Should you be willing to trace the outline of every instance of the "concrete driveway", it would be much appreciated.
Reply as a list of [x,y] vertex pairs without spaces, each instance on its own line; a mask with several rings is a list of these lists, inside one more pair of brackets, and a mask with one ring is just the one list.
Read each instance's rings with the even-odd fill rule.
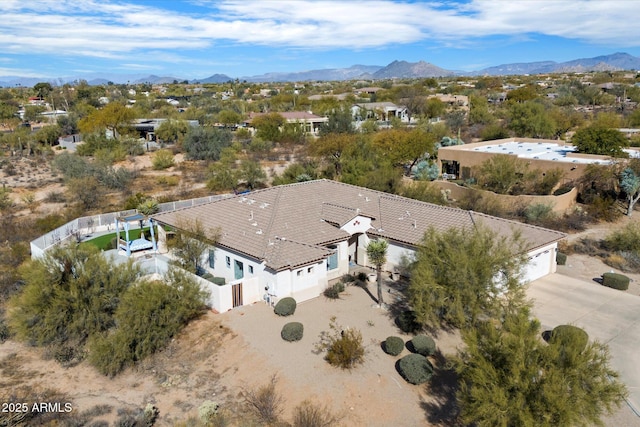
[[629,392],[628,403],[636,414],[640,414],[640,297],[605,287],[593,281],[587,281],[558,274],[552,274],[529,284],[527,294],[534,302],[534,314],[541,322],[543,332],[561,324],[571,324],[583,328],[592,340],[596,340],[609,346],[611,357],[611,366],[619,372],[621,380],[627,385]]

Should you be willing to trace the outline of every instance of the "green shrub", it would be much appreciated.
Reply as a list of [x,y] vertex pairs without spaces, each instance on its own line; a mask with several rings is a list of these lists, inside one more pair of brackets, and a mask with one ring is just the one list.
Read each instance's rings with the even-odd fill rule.
[[384,342],[383,347],[385,352],[393,356],[397,356],[403,351],[405,342],[402,338],[395,336],[389,336]]
[[350,369],[364,361],[364,349],[362,335],[359,330],[351,328],[344,329],[336,323],[336,316],[330,317],[330,331],[323,331],[320,336],[320,341],[315,347],[318,352],[327,351],[325,358],[331,365],[340,367],[344,369]]
[[408,382],[415,385],[424,383],[430,380],[433,374],[433,366],[426,357],[418,354],[410,354],[400,359],[398,363],[398,369],[403,378]]
[[341,278],[340,281],[345,284],[354,282],[356,279],[356,277],[352,275],[347,273],[348,274],[344,274]]
[[557,252],[556,257],[557,266],[558,265],[564,265],[566,264],[567,256],[566,254],[559,252]]
[[398,327],[405,333],[414,333],[420,329],[420,325],[417,323],[414,311],[409,310],[403,312],[396,318],[395,322]]
[[337,424],[340,418],[332,413],[328,407],[306,400],[294,409],[293,423],[293,427],[329,427]]
[[341,282],[339,282],[325,289],[324,293],[323,291],[324,296],[330,299],[338,299],[341,292],[345,291],[345,285]]
[[538,203],[530,205],[525,209],[525,217],[528,223],[537,223],[546,220],[554,215],[553,208],[551,204]]
[[615,231],[606,237],[606,238],[603,242],[603,247],[609,251],[629,251],[640,252],[640,224],[634,223],[629,223],[623,228]]
[[607,272],[602,275],[602,285],[615,289],[622,290],[627,290],[628,288],[630,279],[626,276],[618,273]]
[[359,272],[356,277],[358,281],[365,282],[369,281],[368,280],[368,276],[367,273],[363,272]]
[[589,339],[587,332],[580,328],[572,325],[559,325],[553,329],[549,341],[552,344],[558,344],[564,347],[570,347],[577,350],[578,352],[582,352],[587,346]]
[[174,166],[175,162],[174,157],[171,151],[166,149],[161,149],[156,152],[153,157],[152,161],[152,165],[154,170],[162,170]]
[[281,331],[281,336],[283,340],[291,342],[298,341],[302,339],[303,335],[303,324],[298,322],[291,322],[284,325]]
[[288,316],[293,315],[296,309],[296,302],[294,298],[290,297],[285,297],[279,301],[275,306],[274,311],[276,315],[283,316]]
[[414,352],[423,356],[430,356],[434,354],[436,350],[436,346],[435,342],[432,338],[425,335],[418,335],[413,338],[410,342]]

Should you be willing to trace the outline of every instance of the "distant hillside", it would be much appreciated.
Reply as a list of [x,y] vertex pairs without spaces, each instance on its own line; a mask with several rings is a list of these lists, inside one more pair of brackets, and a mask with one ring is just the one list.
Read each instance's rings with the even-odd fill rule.
[[539,61],[541,62],[521,63],[504,64],[487,68],[474,72],[468,73],[472,75],[518,75],[531,74],[535,73],[535,70],[541,69],[555,65],[557,65],[557,63],[553,61]]
[[404,61],[396,61],[377,71],[373,75],[373,79],[404,78],[442,77],[455,75],[453,71],[449,71],[429,63],[422,61],[416,63],[412,63]]
[[640,70],[640,58],[624,53],[615,53],[610,55],[599,56],[592,58],[583,58],[560,63],[549,61],[526,63],[522,63],[504,64],[499,66],[487,68],[470,74],[475,75],[506,75],[558,73],[563,72],[567,73],[574,72],[633,70]]
[[224,74],[215,74],[211,76],[204,79],[198,79],[197,82],[202,83],[223,83],[234,80],[230,77]]
[[[253,82],[278,82],[368,80],[399,78],[418,78],[456,76],[546,74],[548,73],[633,70],[640,70],[640,58],[624,53],[619,52],[614,54],[573,60],[560,63],[553,61],[542,61],[526,63],[509,63],[470,72],[454,72],[424,61],[414,63],[397,60],[385,66],[373,65],[356,65],[346,68],[321,69],[296,72],[275,72],[258,75],[241,77],[238,79]],[[124,75],[109,73],[94,73],[79,76],[56,78],[29,78],[17,76],[2,76],[0,87],[14,87],[19,86],[32,87],[39,82],[47,82],[56,85],[84,80],[93,85],[102,85],[108,82],[121,83],[171,83],[175,81],[184,82],[184,78],[177,77],[136,74]],[[191,79],[190,82],[211,83],[224,83],[237,78],[222,74],[215,74],[203,79]]]
[[368,65],[354,65],[348,68],[328,69],[311,70],[299,72],[287,73],[269,73],[261,75],[242,77],[241,80],[245,80],[251,82],[274,82],[297,81],[338,81],[360,79],[371,79],[373,74],[382,68],[382,66]]

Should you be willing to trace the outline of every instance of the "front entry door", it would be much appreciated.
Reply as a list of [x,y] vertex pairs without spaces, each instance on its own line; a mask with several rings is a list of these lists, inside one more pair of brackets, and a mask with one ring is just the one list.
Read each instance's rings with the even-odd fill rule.
[[243,304],[243,300],[242,283],[238,283],[240,284],[236,284],[232,285],[232,304],[233,308],[244,305]]

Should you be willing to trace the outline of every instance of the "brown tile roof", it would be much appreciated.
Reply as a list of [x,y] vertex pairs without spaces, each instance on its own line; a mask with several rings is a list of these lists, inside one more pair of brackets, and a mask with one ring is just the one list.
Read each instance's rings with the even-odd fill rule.
[[418,245],[430,226],[441,232],[452,227],[467,227],[472,228],[481,223],[501,234],[509,234],[514,230],[519,230],[527,243],[527,249],[531,250],[563,238],[563,233],[460,209],[439,206],[381,192],[328,180],[318,180],[274,187],[197,206],[154,215],[157,221],[180,228],[181,221],[199,220],[205,229],[220,228],[222,232],[219,245],[264,261],[269,268],[277,270],[309,264],[324,258],[330,253],[325,246],[329,244],[348,239],[348,233],[338,228],[359,214],[373,219],[369,234],[412,245]]

